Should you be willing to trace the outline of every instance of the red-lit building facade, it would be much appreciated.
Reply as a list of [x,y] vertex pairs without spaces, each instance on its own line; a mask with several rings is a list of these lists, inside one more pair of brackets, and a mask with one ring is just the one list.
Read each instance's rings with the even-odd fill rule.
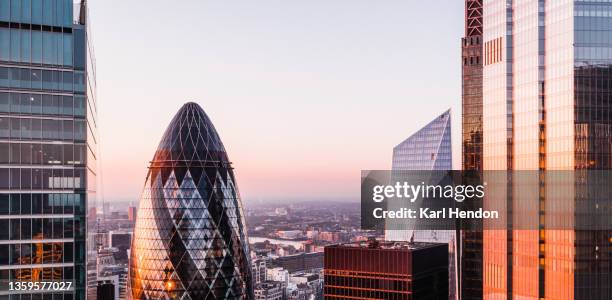
[[448,246],[444,244],[397,242],[364,242],[329,246],[325,248],[324,287],[324,296],[326,300],[349,299],[380,299],[401,300],[424,299],[448,299]]

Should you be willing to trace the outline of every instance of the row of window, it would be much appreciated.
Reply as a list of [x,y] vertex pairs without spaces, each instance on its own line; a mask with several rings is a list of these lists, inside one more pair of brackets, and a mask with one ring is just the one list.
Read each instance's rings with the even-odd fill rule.
[[4,93],[0,92],[0,112],[9,112],[15,114],[38,114],[81,117],[85,117],[86,111],[86,101],[84,95],[70,96],[51,95],[43,94],[17,93]]
[[31,168],[0,168],[0,189],[70,189],[82,189],[86,187],[85,182],[85,168],[65,169],[53,169]]
[[63,120],[45,119],[27,118],[5,117],[0,116],[0,138],[10,138],[32,140],[49,140],[86,141],[86,120]]
[[[8,288],[8,281],[60,281],[74,281],[68,279],[75,279],[77,282],[84,283],[85,271],[85,266],[76,263],[73,267],[63,267],[27,268],[21,268],[10,270],[0,270],[0,290],[6,291]],[[77,262],[83,258],[83,242],[75,242],[73,248],[73,261]],[[53,299],[51,298],[37,298],[33,297],[30,299]],[[64,249],[68,248],[68,245],[64,244]],[[21,251],[21,246],[19,250]]]
[[0,215],[18,215],[63,214],[71,214],[84,215],[85,211],[84,194],[25,194],[14,193],[16,194],[0,194]]
[[0,21],[8,22],[29,23],[52,26],[60,26],[71,27],[73,18],[73,11],[72,0],[0,0]]
[[33,219],[9,219],[0,220],[0,240],[23,240],[58,239],[63,239],[74,238],[75,230],[75,225],[80,226],[82,225],[77,220],[76,225],[74,218],[35,218]]
[[73,38],[71,33],[66,33],[46,31],[42,31],[39,29],[32,29],[0,28],[0,49],[4,50],[0,52],[0,61],[7,61],[31,64],[43,64],[65,66],[73,66]]
[[85,145],[63,144],[49,144],[27,143],[0,143],[0,164],[31,165],[66,165],[70,166],[77,165],[84,165],[86,160]]
[[0,87],[54,91],[73,92],[79,92],[84,93],[86,89],[85,76],[85,72],[81,71],[64,71],[37,69],[0,67]]
[[[78,290],[74,292],[67,292],[47,293],[25,294],[0,295],[0,300],[64,300],[85,299],[85,291],[81,290]],[[2,279],[0,279],[0,288],[7,286],[4,290],[8,289],[8,280],[4,280],[4,286]],[[2,271],[0,271],[0,278],[3,278],[2,275]],[[8,275],[8,270],[6,272]]]

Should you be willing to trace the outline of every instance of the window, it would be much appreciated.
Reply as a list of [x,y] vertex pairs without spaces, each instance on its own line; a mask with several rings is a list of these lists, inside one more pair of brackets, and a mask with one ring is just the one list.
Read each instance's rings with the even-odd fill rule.
[[11,119],[10,120],[11,134],[9,135],[13,138],[21,138],[20,123],[20,119],[18,118],[13,118]]
[[40,114],[42,111],[42,96],[38,94],[32,94],[30,95],[31,109],[31,113],[34,114]]
[[63,134],[62,139],[67,140],[72,140],[74,137],[74,128],[73,121],[71,120],[67,120],[63,121]]
[[21,62],[29,63],[30,61],[30,42],[31,40],[30,35],[30,31],[28,30],[18,30],[21,31]]
[[21,0],[11,0],[11,6],[10,4],[11,12],[11,21],[14,22],[20,22],[21,10],[20,8]]
[[62,112],[61,112],[63,115],[67,115],[72,116],[73,114],[73,108],[74,104],[73,97],[69,96],[63,96],[62,99]]
[[85,86],[85,75],[83,71],[76,71],[74,75],[74,91],[83,92],[85,92],[86,91]]
[[8,87],[10,85],[9,74],[9,68],[0,67],[0,86]]
[[[3,138],[9,137],[10,128],[9,125],[10,119],[6,117],[0,117],[0,137],[5,137]],[[0,181],[1,183],[1,179]]]
[[63,37],[63,64],[66,65],[72,65],[73,55],[72,35],[68,34],[64,34]]
[[62,90],[68,91],[72,91],[73,87],[73,73],[71,72],[62,72],[63,76],[63,81]]
[[[10,30],[7,28],[0,28],[0,49],[4,49],[0,52],[0,60],[7,61],[9,60],[9,51],[4,50],[5,49],[10,49]],[[0,6],[0,14],[2,14],[2,9]],[[0,4],[2,1],[4,0],[0,0]]]
[[40,31],[33,30],[31,34],[31,39],[32,49],[31,53],[32,59],[32,63],[36,63],[38,64],[42,63],[42,32]]
[[9,157],[10,149],[9,151],[10,145],[11,144],[5,143],[1,143],[0,146],[0,163],[3,164],[9,163]]
[[43,7],[42,12],[43,22],[41,22],[45,25],[52,25],[53,23],[53,16],[54,12],[53,5],[53,1],[43,1]]
[[26,23],[32,22],[31,21],[31,0],[22,0],[21,3],[21,22]]
[[86,125],[85,121],[79,120],[75,120],[74,123],[74,139],[77,140],[85,140],[86,138]]
[[55,46],[53,42],[53,37],[51,32],[43,32],[42,36],[43,38],[43,63],[48,64],[54,64],[56,55],[55,50]]
[[74,115],[77,116],[85,116],[85,97],[83,96],[75,96],[74,101]]
[[20,30],[14,29],[12,29],[11,32],[11,61],[16,61],[16,62],[20,61],[20,44],[21,46],[20,37]]
[[42,1],[44,0],[32,0],[32,4],[31,2],[32,8],[32,23],[37,24],[42,24]]
[[0,0],[0,21],[2,21],[6,22],[10,21],[10,13],[9,15],[10,9],[10,1],[8,0]]
[[31,87],[34,89],[38,89],[38,90],[42,89],[42,70],[36,69],[31,69],[30,71]]
[[51,90],[53,87],[53,71],[46,70],[42,70],[42,83],[43,89]]
[[9,93],[0,93],[0,112],[8,112],[9,110]]

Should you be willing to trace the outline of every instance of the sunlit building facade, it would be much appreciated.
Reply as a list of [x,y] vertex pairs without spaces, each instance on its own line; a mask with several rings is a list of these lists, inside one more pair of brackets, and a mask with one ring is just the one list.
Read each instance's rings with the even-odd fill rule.
[[194,103],[187,103],[177,113],[166,130],[151,162],[139,208],[132,242],[129,272],[129,299],[253,299],[253,286],[249,251],[244,214],[232,167],[224,147],[212,123],[200,106]]
[[[565,0],[553,1],[483,0],[484,83],[483,88],[483,166],[485,170],[566,170],[611,169],[612,161],[612,98],[612,1]],[[546,207],[552,207],[556,197],[573,197],[577,202],[581,196],[575,190],[581,176],[577,171],[575,183],[562,192],[535,185],[532,191],[521,190],[510,184],[504,189],[488,195],[519,198],[521,193],[531,192],[540,196],[531,210],[532,216],[514,216],[514,218],[531,218],[537,222],[539,230],[490,230],[483,233],[484,261],[483,287],[485,299],[607,299],[612,298],[610,260],[611,255],[610,231],[587,232],[572,230],[552,230],[546,226]]]
[[[95,70],[92,47],[89,42],[85,4],[68,0],[0,0],[0,299],[8,299],[8,294],[22,294],[21,299],[86,299],[88,271],[95,277],[95,257],[92,264],[86,257],[95,249],[87,247],[87,206],[95,206],[98,144],[96,119]],[[48,290],[10,291],[10,283],[31,281],[48,281],[65,282],[63,291]]]

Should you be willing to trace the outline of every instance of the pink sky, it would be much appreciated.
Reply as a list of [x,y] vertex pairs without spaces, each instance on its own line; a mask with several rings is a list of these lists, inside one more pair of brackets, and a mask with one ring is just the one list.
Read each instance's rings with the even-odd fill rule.
[[[457,1],[394,1],[338,0],[287,1],[275,0],[249,1],[180,1],[170,5],[165,1],[132,0],[91,1],[90,8],[97,62],[97,75],[102,145],[103,194],[107,201],[139,199],[149,163],[168,122],[185,101],[194,101],[201,105],[214,123],[234,165],[240,191],[244,199],[256,201],[317,198],[358,200],[360,169],[386,169],[390,167],[392,148],[449,107],[453,108],[454,146],[458,153],[460,110],[460,41],[463,23],[463,2]],[[455,155],[455,166],[461,162]]]

